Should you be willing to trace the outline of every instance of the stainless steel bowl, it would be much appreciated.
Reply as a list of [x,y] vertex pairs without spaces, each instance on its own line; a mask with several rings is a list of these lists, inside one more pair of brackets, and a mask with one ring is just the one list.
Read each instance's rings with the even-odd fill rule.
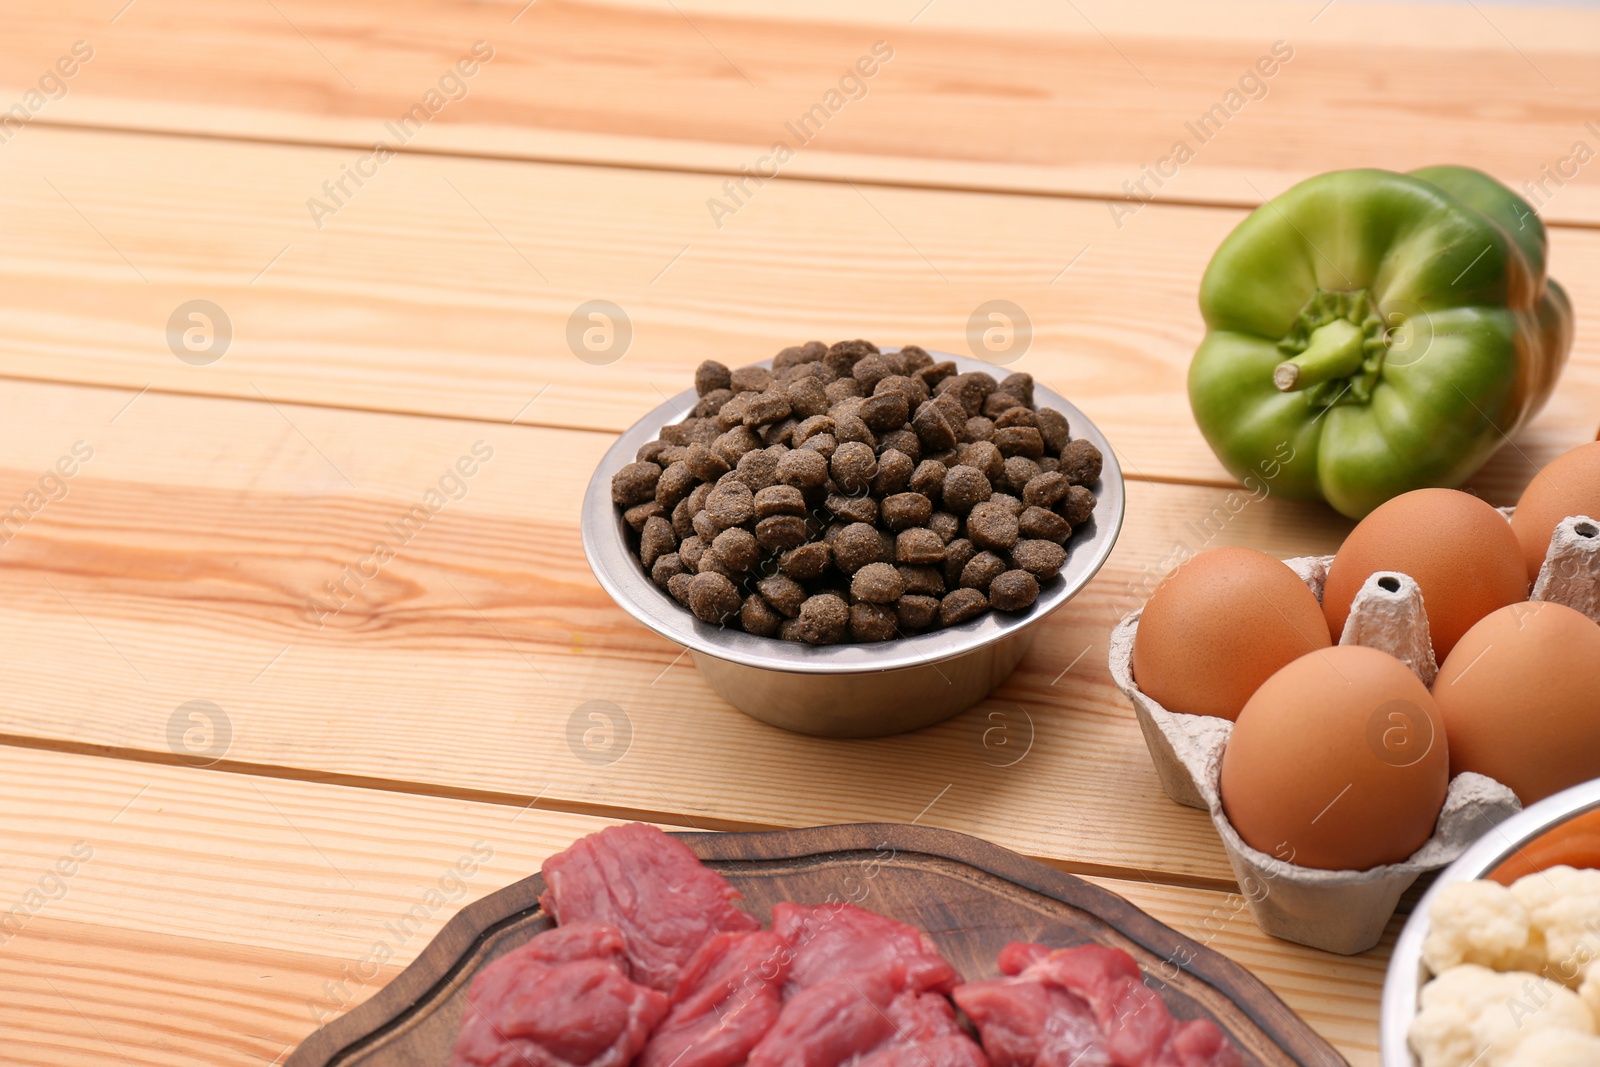
[[1429,910],[1444,888],[1453,883],[1483,878],[1543,834],[1586,812],[1600,808],[1600,779],[1564,791],[1539,802],[1489,831],[1457,860],[1441,872],[1403,928],[1392,954],[1382,994],[1380,1044],[1383,1067],[1417,1067],[1417,1061],[1406,1038],[1416,1015],[1420,989],[1432,976],[1422,959],[1422,945],[1427,934]]
[[[814,647],[703,624],[651,581],[629,549],[626,527],[610,496],[611,477],[666,425],[684,418],[697,399],[689,389],[650,412],[617,440],[598,465],[587,488],[581,520],[583,543],[591,567],[602,587],[642,625],[688,649],[707,683],[728,702],[758,720],[802,733],[834,737],[872,737],[907,731],[942,721],[983,699],[1007,677],[1030,646],[1037,623],[1080,591],[1106,561],[1120,528],[1124,510],[1123,477],[1108,440],[1078,409],[1047,387],[1035,385],[1035,403],[1057,409],[1068,418],[1073,436],[1096,444],[1104,459],[1093,520],[1073,533],[1062,574],[1041,586],[1039,601],[1028,611],[1015,615],[992,612],[959,626],[882,643]],[[995,370],[989,363],[933,352],[935,359],[953,360],[961,371]]]

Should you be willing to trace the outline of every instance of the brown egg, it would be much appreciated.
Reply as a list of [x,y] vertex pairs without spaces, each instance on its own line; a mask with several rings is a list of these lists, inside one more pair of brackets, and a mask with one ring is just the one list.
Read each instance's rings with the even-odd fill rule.
[[1183,563],[1159,585],[1141,613],[1132,658],[1133,672],[1140,689],[1170,711],[1235,719],[1247,700],[1266,679],[1295,658],[1331,644],[1315,594],[1280,560],[1250,548],[1222,548],[1203,552]]
[[1449,741],[1451,774],[1474,770],[1506,784],[1526,806],[1565,788],[1600,776],[1600,627],[1580,612],[1557,603],[1525,602],[1492,612],[1465,635],[1442,666],[1433,689]]
[[1463,634],[1480,619],[1497,608],[1526,599],[1528,591],[1521,546],[1506,520],[1489,504],[1464,492],[1446,489],[1425,489],[1408,492],[1381,505],[1358,524],[1339,550],[1330,569],[1324,591],[1323,607],[1333,641],[1339,641],[1354,596],[1368,577],[1379,570],[1399,571],[1415,579],[1421,589],[1437,661],[1443,661]]
[[1228,818],[1245,842],[1267,854],[1308,868],[1362,870],[1407,859],[1431,836],[1447,791],[1449,759],[1442,720],[1431,696],[1411,669],[1388,654],[1360,646],[1337,646],[1306,655],[1274,674],[1253,696],[1239,715],[1221,763],[1221,797]]
[[1535,476],[1523,493],[1511,522],[1511,527],[1521,545],[1529,582],[1535,580],[1546,555],[1554,527],[1565,518],[1580,515],[1600,521],[1600,441],[1577,447],[1556,458]]

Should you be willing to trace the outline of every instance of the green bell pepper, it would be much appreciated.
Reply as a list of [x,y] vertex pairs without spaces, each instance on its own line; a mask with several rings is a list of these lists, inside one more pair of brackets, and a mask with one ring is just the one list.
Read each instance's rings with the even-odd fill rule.
[[1573,316],[1565,291],[1546,275],[1546,234],[1540,220],[1523,200],[1489,176],[1467,168],[1441,165],[1403,174],[1374,169],[1338,171],[1311,178],[1257,209],[1223,241],[1205,272],[1198,300],[1208,331],[1188,371],[1189,398],[1200,429],[1228,470],[1251,486],[1269,480],[1269,491],[1293,499],[1324,499],[1343,514],[1358,518],[1392,497],[1417,488],[1459,485],[1542,406],[1554,387],[1572,340]]

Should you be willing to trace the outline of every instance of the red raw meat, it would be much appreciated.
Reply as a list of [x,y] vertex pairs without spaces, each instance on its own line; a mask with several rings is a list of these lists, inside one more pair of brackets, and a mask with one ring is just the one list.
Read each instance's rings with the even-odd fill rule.
[[790,993],[845,974],[867,971],[878,972],[894,963],[905,967],[907,989],[948,992],[961,982],[960,974],[941,956],[928,935],[906,924],[849,904],[803,905],[781,902],[772,909],[772,928],[795,952],[789,974]]
[[953,1009],[944,996],[909,987],[907,965],[897,962],[872,970],[841,974],[795,992],[786,1002],[778,1021],[750,1054],[746,1067],[931,1067],[988,1067],[981,1050],[957,1025]]
[[580,839],[564,851],[546,860],[542,867],[546,888],[540,902],[562,924],[589,921],[611,924],[621,930],[635,980],[654,989],[672,992],[684,967],[704,942],[716,933],[758,930],[760,922],[731,904],[741,895],[719,875],[703,866],[686,845],[651,826],[635,823],[608,828]]
[[994,1067],[1106,1067],[1111,1064],[1100,1028],[1089,1005],[1076,995],[1033,978],[1005,977],[962,984],[952,993],[956,1002],[978,1028],[984,1050]]
[[614,927],[582,922],[545,932],[485,967],[470,987],[452,1062],[454,1067],[625,1067],[643,1047],[652,1029],[668,1012],[667,996],[633,982],[627,977],[622,934]]
[[738,1067],[780,1016],[789,953],[781,938],[769,931],[718,934],[705,943],[685,969],[666,1018],[658,1025],[636,1063],[640,1067]]
[[955,999],[977,1024],[985,1047],[996,1067],[1027,1067],[1068,1062],[1055,1059],[1050,1041],[1029,1042],[1029,1036],[1063,1024],[1061,1016],[1070,1017],[1073,1034],[1079,1033],[1086,1016],[1096,1032],[1100,1049],[1075,1062],[1120,1067],[1241,1067],[1243,1059],[1214,1024],[1204,1019],[1180,1023],[1172,1017],[1160,995],[1146,986],[1137,963],[1125,951],[1094,945],[1050,951],[1045,946],[1012,944],[1001,953],[1002,970],[1022,968],[1017,976],[970,984],[955,991]]

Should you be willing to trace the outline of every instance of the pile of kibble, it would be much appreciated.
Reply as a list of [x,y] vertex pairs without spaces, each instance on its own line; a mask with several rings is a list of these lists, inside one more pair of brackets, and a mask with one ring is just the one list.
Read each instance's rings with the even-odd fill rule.
[[668,426],[613,477],[612,495],[632,533],[639,560],[654,581],[704,622],[812,644],[879,641],[959,624],[993,609],[1022,612],[1037,601],[1040,583],[1057,577],[1073,530],[1091,517],[1103,458],[1094,444],[1070,438],[1067,418],[1051,408],[1035,408],[1030,374],[961,373],[914,345],[886,353],[864,340],[786,347],[768,368],[756,365],[735,369],[707,360],[695,373],[698,402],[687,418]]

